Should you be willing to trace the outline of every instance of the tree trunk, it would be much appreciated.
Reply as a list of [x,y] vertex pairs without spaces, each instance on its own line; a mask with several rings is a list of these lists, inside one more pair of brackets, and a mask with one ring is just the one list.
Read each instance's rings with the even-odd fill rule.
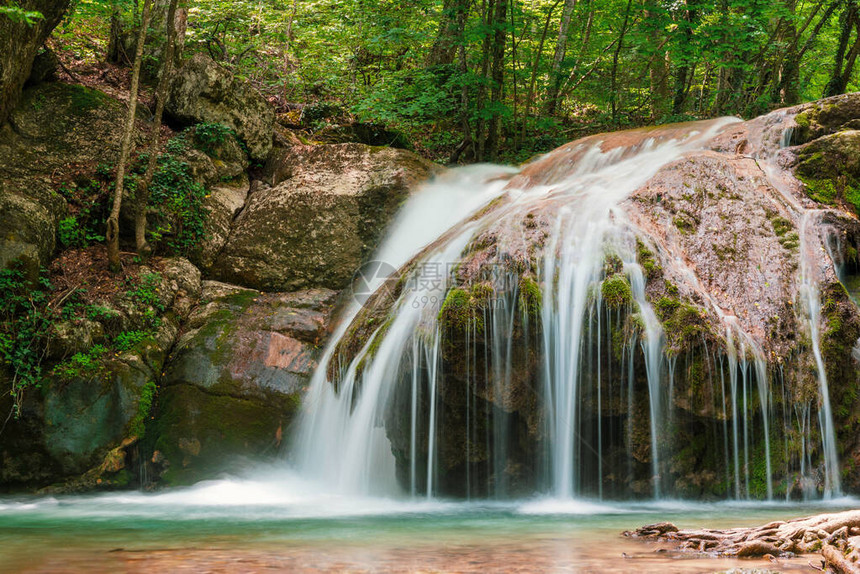
[[570,25],[577,0],[565,0],[565,2],[559,27],[559,32],[553,57],[549,84],[546,99],[545,110],[548,115],[553,115],[557,108],[560,89],[564,78],[561,72],[562,66],[566,52]]
[[541,37],[535,55],[531,73],[530,81],[525,100],[525,107],[522,124],[522,139],[525,139],[526,125],[531,112],[531,104],[534,98],[537,78],[544,46],[553,13],[556,7],[560,4],[561,0],[557,0],[550,8],[547,14]]
[[450,65],[453,63],[456,55],[457,45],[458,22],[457,17],[464,0],[444,0],[440,20],[438,33],[426,59],[426,67]]
[[507,2],[503,0],[497,0],[493,19],[494,39],[492,53],[491,115],[488,124],[488,130],[485,151],[486,156],[489,161],[497,160],[500,135],[501,105],[504,82],[504,57],[506,41],[506,16]]
[[150,188],[157,166],[159,137],[162,118],[169,85],[172,73],[177,33],[177,20],[176,16],[177,0],[170,0],[167,13],[166,24],[166,42],[159,80],[156,90],[156,107],[148,149],[149,156],[146,172],[135,193],[136,206],[135,215],[135,234],[136,250],[140,256],[147,257],[152,250],[146,240],[146,211],[150,195]]
[[141,24],[138,34],[129,95],[127,115],[121,142],[121,146],[117,169],[117,174],[112,207],[107,223],[106,237],[109,269],[117,273],[121,268],[119,253],[119,215],[123,196],[126,167],[130,153],[137,105],[139,83],[144,46],[151,13],[152,0],[145,0]]
[[824,90],[823,97],[828,97],[840,94],[844,92],[845,86],[843,82],[843,64],[851,35],[854,29],[854,22],[857,15],[857,5],[855,0],[848,0],[841,19],[841,31],[836,52],[834,56],[833,67],[830,79]]
[[[679,64],[676,71],[674,81],[674,92],[672,106],[672,112],[675,116],[683,113],[689,91],[688,86],[690,86],[692,81],[692,75],[689,61],[685,57]],[[685,1],[686,9],[682,12],[680,25],[681,31],[681,42],[686,46],[690,46],[693,42],[693,22],[696,17],[696,13],[689,8],[689,4]]]
[[480,81],[476,97],[475,108],[478,113],[475,132],[476,136],[476,149],[475,159],[480,162],[485,160],[485,151],[486,138],[485,129],[486,121],[483,114],[486,97],[486,82],[490,64],[490,52],[492,44],[492,36],[489,31],[491,25],[496,2],[502,2],[506,0],[482,0],[482,20],[485,31],[482,45],[480,75]]
[[5,15],[0,15],[0,125],[4,124],[17,104],[24,84],[30,75],[33,62],[37,52],[63,17],[69,5],[69,0],[21,0],[16,4],[24,11],[39,11],[44,17],[30,24],[13,20]]
[[617,118],[617,77],[619,56],[623,47],[623,41],[627,31],[632,4],[632,0],[628,0],[623,22],[617,41],[617,44],[613,54],[613,62],[611,70],[610,93],[610,106],[613,123]]

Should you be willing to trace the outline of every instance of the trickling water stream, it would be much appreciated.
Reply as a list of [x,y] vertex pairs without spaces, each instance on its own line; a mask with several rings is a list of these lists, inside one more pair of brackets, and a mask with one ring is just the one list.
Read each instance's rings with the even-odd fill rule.
[[[400,278],[371,277],[373,286],[387,293],[357,301],[346,311],[314,377],[297,435],[295,462],[302,473],[347,493],[483,496],[503,498],[538,492],[562,499],[584,496],[619,498],[680,496],[707,483],[724,498],[774,498],[777,486],[789,497],[792,479],[808,486],[821,465],[825,497],[841,493],[832,412],[819,342],[819,303],[808,228],[811,215],[784,189],[783,174],[769,160],[776,150],[760,144],[761,168],[800,221],[799,287],[818,375],[819,395],[814,403],[798,404],[787,389],[781,366],[769,364],[761,340],[744,330],[731,310],[722,309],[683,259],[642,243],[647,234],[628,217],[628,198],[660,170],[693,150],[706,149],[714,136],[736,120],[724,119],[654,130],[588,138],[568,145],[525,167],[521,174],[488,165],[453,171],[425,188],[407,204],[376,258],[400,271]],[[696,351],[674,349],[679,333],[666,333],[666,316],[689,309],[666,295],[657,302],[648,292],[659,260],[672,267],[721,324],[721,343],[702,337]],[[710,396],[707,417],[682,404]],[[810,433],[812,416],[818,418],[818,433]],[[791,135],[780,127],[783,146]],[[691,469],[685,457],[698,458]]]

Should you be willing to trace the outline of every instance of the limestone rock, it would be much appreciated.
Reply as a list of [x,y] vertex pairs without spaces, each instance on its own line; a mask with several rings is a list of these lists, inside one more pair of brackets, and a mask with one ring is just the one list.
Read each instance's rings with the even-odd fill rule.
[[75,85],[47,83],[24,90],[19,106],[13,111],[7,124],[0,127],[0,266],[5,266],[17,259],[22,259],[31,276],[35,276],[39,268],[46,266],[55,249],[57,225],[67,208],[65,199],[54,190],[57,181],[69,173],[70,165],[109,163],[115,158],[125,111],[123,104],[98,91]]
[[171,85],[165,111],[174,120],[185,125],[205,122],[222,124],[234,129],[238,136],[246,145],[252,158],[260,161],[265,160],[272,146],[275,116],[274,111],[260,93],[234,78],[231,73],[203,54],[197,54],[177,71]]
[[259,189],[250,195],[247,206],[235,222],[233,231],[211,272],[216,278],[258,289],[284,291],[320,287],[339,289],[346,285],[355,270],[376,245],[389,221],[412,189],[441,168],[409,152],[388,148],[376,148],[358,144],[341,144],[320,146],[296,146],[273,153],[266,170],[267,187]]

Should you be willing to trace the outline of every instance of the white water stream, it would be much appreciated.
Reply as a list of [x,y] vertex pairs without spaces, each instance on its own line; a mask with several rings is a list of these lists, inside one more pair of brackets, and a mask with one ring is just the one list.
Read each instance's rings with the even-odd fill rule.
[[[647,380],[648,492],[654,499],[675,494],[663,484],[680,446],[673,441],[675,359],[666,354],[664,329],[646,295],[646,275],[637,259],[636,229],[626,217],[621,203],[664,166],[692,150],[700,149],[733,119],[697,123],[671,137],[643,138],[636,144],[604,150],[598,138],[564,147],[545,184],[519,187],[507,183],[516,170],[487,165],[455,170],[426,186],[406,204],[375,258],[397,269],[414,262],[408,284],[423,286],[402,291],[389,318],[344,365],[336,350],[363,309],[358,301],[345,310],[311,383],[296,436],[294,462],[301,475],[343,493],[358,495],[403,493],[431,497],[451,491],[446,460],[452,439],[467,453],[461,494],[506,498],[512,495],[512,454],[517,437],[516,417],[500,407],[481,410],[479,398],[467,388],[463,407],[466,435],[451,439],[442,420],[452,409],[439,398],[446,380],[442,368],[439,308],[454,283],[455,269],[481,233],[552,205],[556,218],[534,272],[542,288],[539,390],[543,451],[535,456],[534,490],[563,500],[585,495],[603,497],[605,478],[625,468],[631,482],[638,459],[629,451],[622,463],[610,462],[611,450],[621,444],[631,451],[636,431],[637,380]],[[840,494],[838,463],[826,376],[818,345],[819,303],[807,246],[801,249],[800,279],[820,385],[820,405],[815,405],[822,436],[819,446],[807,443],[810,409],[791,404],[773,382],[773,373],[757,343],[711,300],[725,327],[726,348],[705,350],[705,358],[720,378],[707,382],[721,399],[722,422],[715,423],[709,447],[719,452],[713,471],[724,474],[726,498],[774,497],[773,444],[788,444],[789,432],[800,432],[803,453],[794,469],[786,457],[782,471],[799,473],[807,481],[813,465],[809,450],[822,451],[825,497]],[[501,270],[492,277],[499,302],[486,310],[481,324],[490,334],[478,345],[479,327],[470,323],[464,348],[468,381],[483,360],[493,397],[506,397],[515,387],[513,332],[523,317],[516,316],[518,281]],[[600,358],[610,352],[613,315],[601,307],[600,290],[607,254],[618,258],[629,284],[640,332],[624,342],[619,362]],[[603,413],[612,400],[627,406],[626,420],[603,420]],[[801,238],[805,238],[810,213],[801,212]],[[390,439],[392,431],[408,438],[396,448]],[[420,275],[429,269],[444,270],[430,281]],[[777,392],[781,392],[781,413],[773,404]],[[584,410],[587,403],[597,403],[590,415]],[[379,286],[386,277],[374,277]],[[397,400],[406,391],[409,400]]]

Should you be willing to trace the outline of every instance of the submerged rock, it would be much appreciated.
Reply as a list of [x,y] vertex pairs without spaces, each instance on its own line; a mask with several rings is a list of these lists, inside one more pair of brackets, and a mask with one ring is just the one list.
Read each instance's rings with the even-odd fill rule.
[[376,245],[387,224],[413,188],[440,168],[409,152],[388,148],[376,148],[358,144],[319,146],[295,146],[273,154],[266,169],[266,183],[249,196],[247,205],[234,224],[233,231],[213,266],[212,273],[216,278],[259,289],[281,291],[322,287],[332,289],[342,289],[363,260]]

